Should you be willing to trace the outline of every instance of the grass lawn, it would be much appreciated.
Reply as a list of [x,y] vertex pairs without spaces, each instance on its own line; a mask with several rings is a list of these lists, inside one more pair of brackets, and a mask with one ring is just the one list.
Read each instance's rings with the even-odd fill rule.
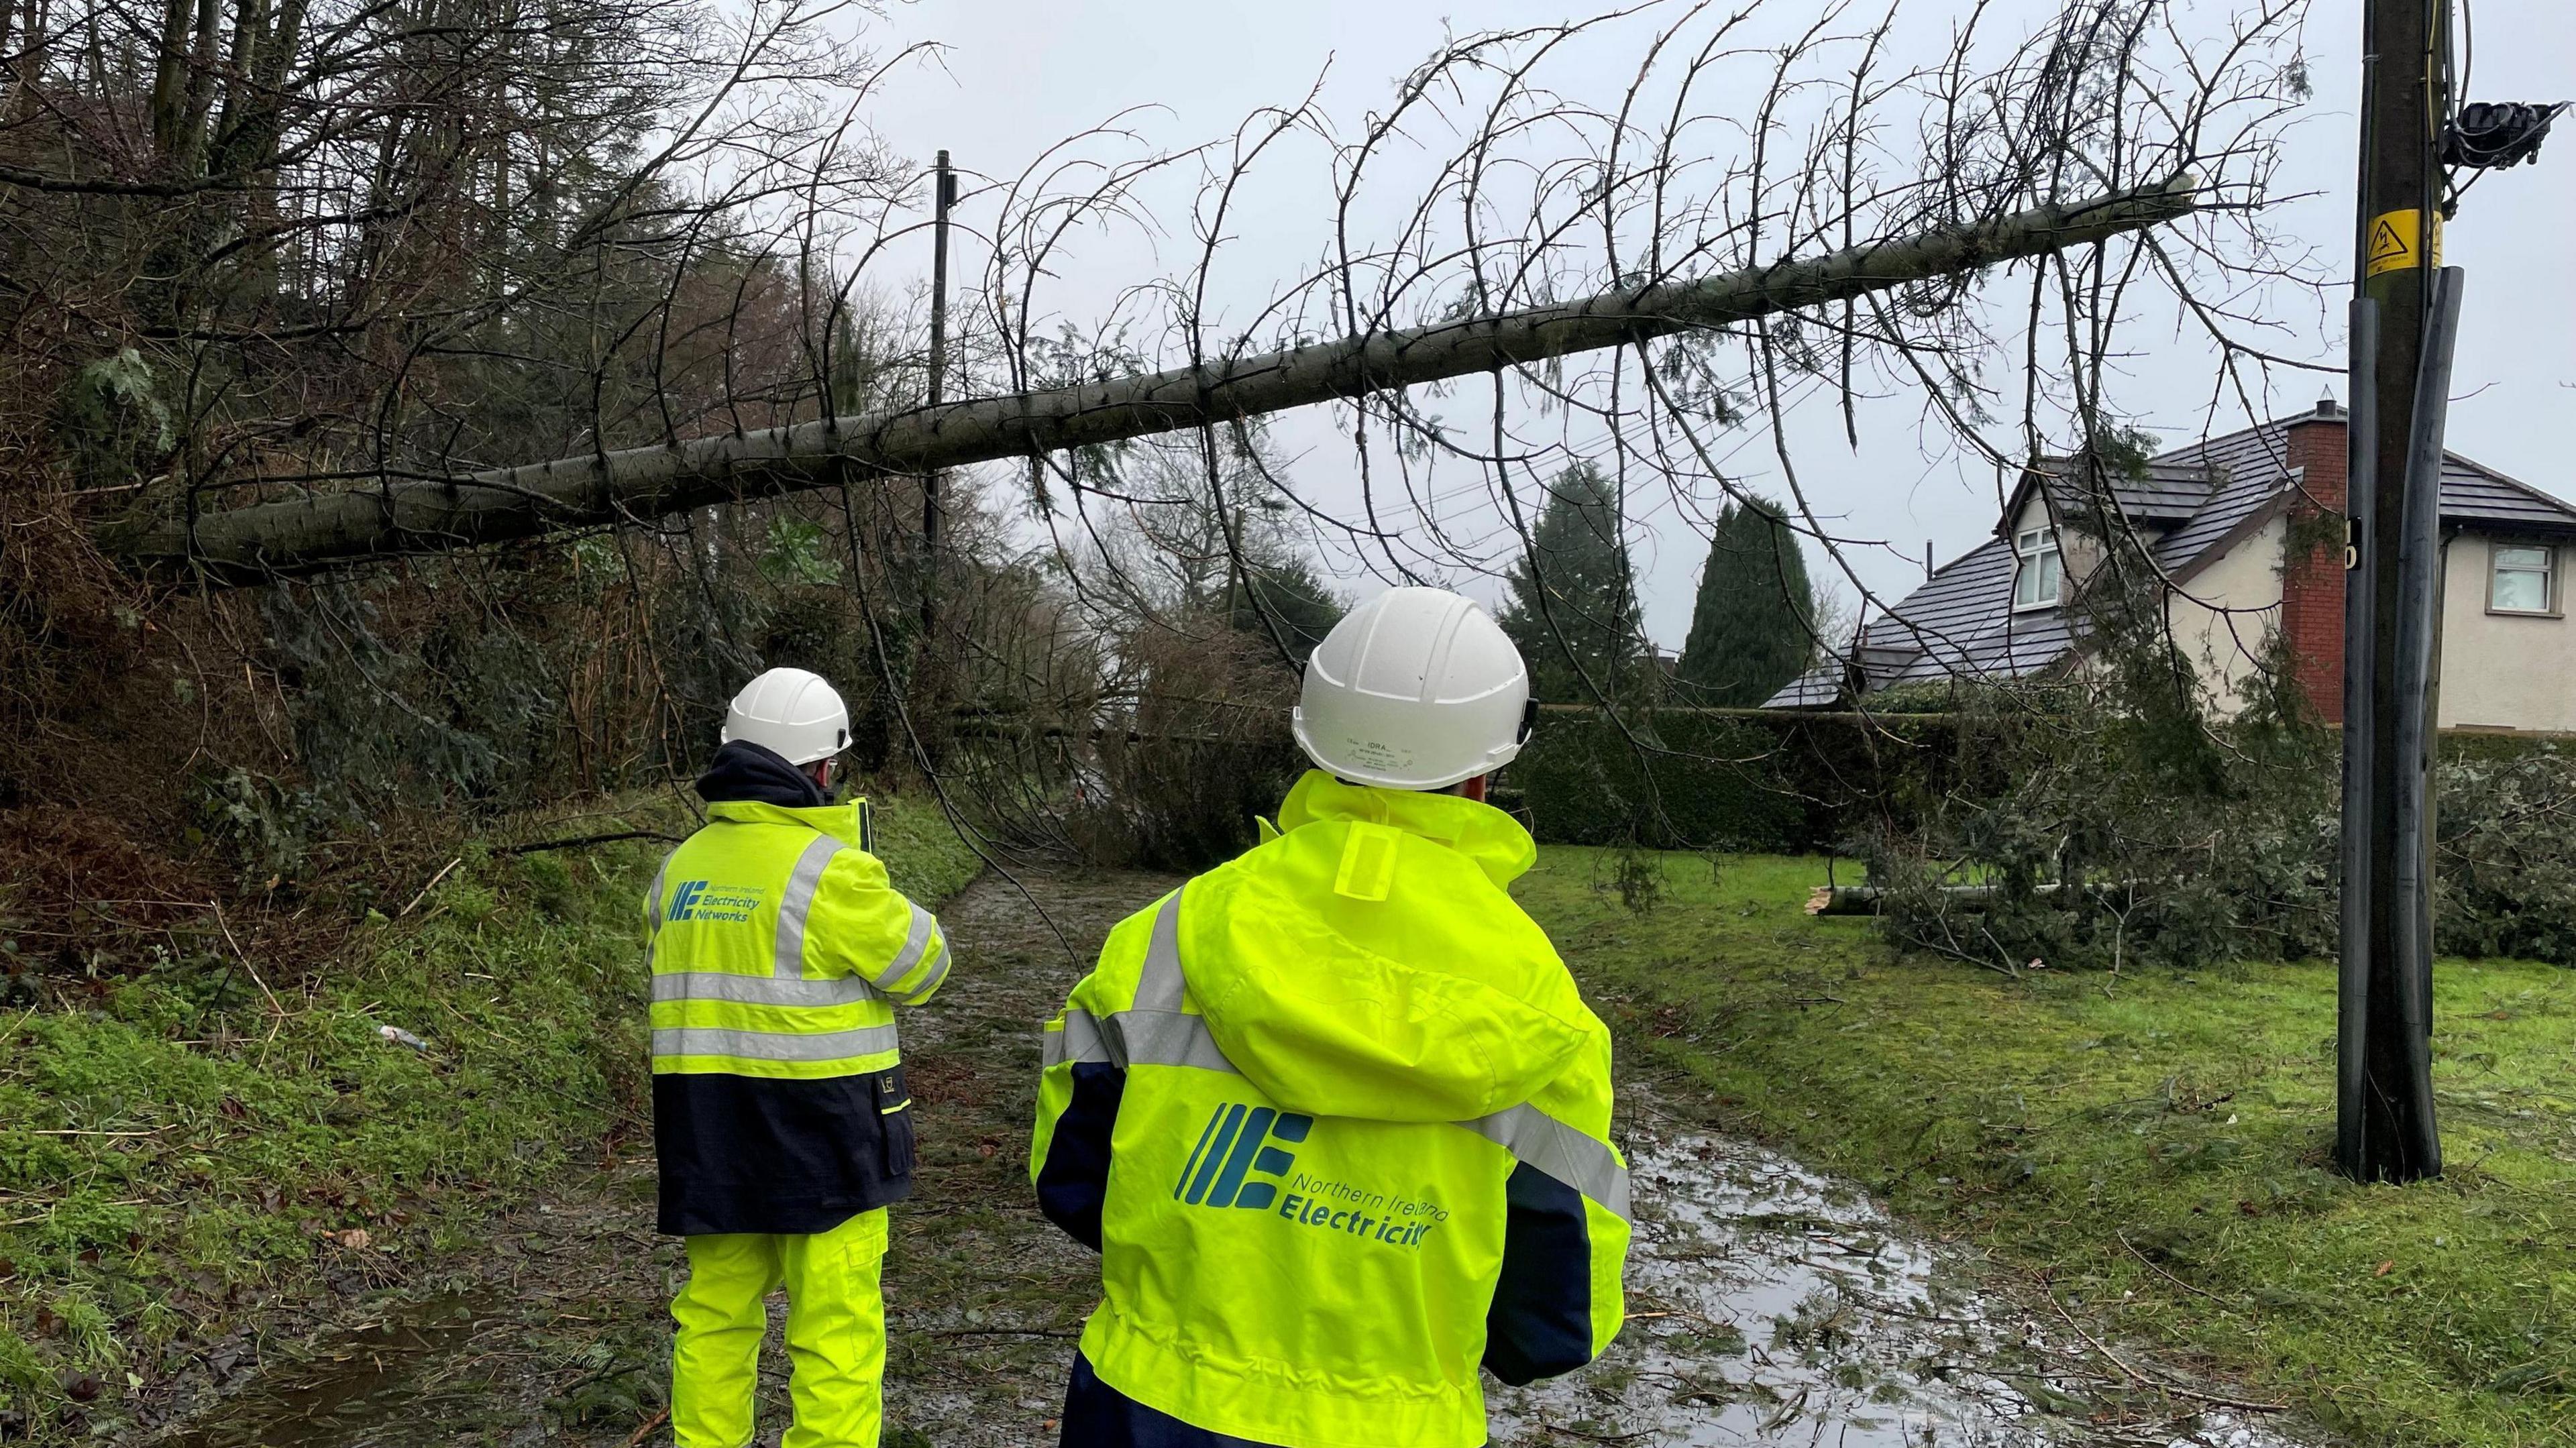
[[[0,1440],[61,1431],[70,1402],[96,1399],[94,1412],[180,1366],[268,1308],[406,1280],[447,1251],[469,1244],[495,1204],[529,1195],[620,1127],[638,1132],[649,1116],[640,894],[665,845],[649,842],[507,857],[472,850],[407,919],[363,923],[328,968],[301,982],[218,953],[162,963],[104,991],[77,982],[39,1007],[0,1011]],[[881,842],[898,886],[924,902],[945,898],[976,873],[977,860],[926,803],[881,805]],[[634,822],[667,830],[686,824],[664,804]],[[425,1051],[386,1040],[384,1025],[425,1038]]]
[[1550,848],[1518,890],[1617,1031],[1629,1072],[1695,1089],[1715,1119],[1857,1178],[1935,1235],[1968,1240],[2042,1279],[2058,1299],[2105,1311],[2120,1327],[2364,1443],[2514,1445],[2576,1442],[2576,972],[2529,963],[2443,961],[2437,976],[2436,1080],[2449,1170],[2444,1180],[2404,1188],[2352,1186],[2328,1168],[2333,1126],[2335,973],[2330,964],[2267,965],[2141,976],[2028,972],[2021,982],[1967,965],[1892,954],[1861,920],[1809,919],[1800,908],[1822,860],[1660,855],[1661,902],[1640,914],[1623,906],[1607,852]]

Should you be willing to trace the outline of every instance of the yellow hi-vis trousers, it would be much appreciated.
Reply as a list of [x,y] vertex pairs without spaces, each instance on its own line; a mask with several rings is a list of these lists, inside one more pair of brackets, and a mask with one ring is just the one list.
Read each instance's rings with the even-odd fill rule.
[[885,1339],[880,1270],[887,1245],[888,1213],[881,1208],[859,1214],[829,1232],[814,1234],[716,1234],[685,1237],[690,1276],[674,1302],[672,1420],[677,1448],[744,1448],[753,1438],[758,1355],[767,1324],[765,1297],[783,1285],[790,1299],[785,1339],[792,1361],[793,1422],[780,1448],[879,1448]]

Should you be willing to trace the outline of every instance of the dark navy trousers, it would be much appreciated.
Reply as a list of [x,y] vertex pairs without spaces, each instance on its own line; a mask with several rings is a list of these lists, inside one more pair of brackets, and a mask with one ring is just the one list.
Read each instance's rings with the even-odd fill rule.
[[1266,1445],[1201,1429],[1139,1403],[1099,1380],[1087,1359],[1078,1353],[1073,1366],[1062,1419],[1061,1448],[1273,1448]]

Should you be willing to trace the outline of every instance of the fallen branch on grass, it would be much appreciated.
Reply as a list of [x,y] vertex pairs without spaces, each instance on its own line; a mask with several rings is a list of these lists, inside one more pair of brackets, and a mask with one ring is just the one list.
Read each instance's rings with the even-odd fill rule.
[[447,862],[395,917],[400,919],[407,916],[463,861],[461,856]]
[[683,837],[656,830],[634,829],[539,842],[492,847],[491,853],[499,855],[515,855],[555,850],[579,848],[610,843],[643,839],[679,843]]
[[2274,1413],[2289,1411],[2289,1405],[2234,1398],[2183,1387],[2142,1373],[2115,1354],[2079,1324],[2043,1283],[2043,1292],[2062,1320],[2098,1353],[2136,1383],[2156,1391],[2216,1405],[2251,1411]]

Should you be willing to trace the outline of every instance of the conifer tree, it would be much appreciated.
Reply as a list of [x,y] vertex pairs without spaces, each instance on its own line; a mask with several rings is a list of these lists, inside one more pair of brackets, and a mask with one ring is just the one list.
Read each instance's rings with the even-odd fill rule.
[[1815,600],[1796,537],[1779,506],[1758,498],[1742,504],[1729,503],[1716,523],[1678,673],[1696,702],[1715,706],[1756,707],[1809,666],[1815,655]]
[[1631,693],[1643,647],[1641,612],[1615,490],[1596,466],[1582,461],[1558,476],[1531,532],[1530,546],[1507,574],[1512,599],[1497,621],[1517,644],[1530,669],[1535,696],[1544,702],[1591,702],[1598,695],[1616,699]]

